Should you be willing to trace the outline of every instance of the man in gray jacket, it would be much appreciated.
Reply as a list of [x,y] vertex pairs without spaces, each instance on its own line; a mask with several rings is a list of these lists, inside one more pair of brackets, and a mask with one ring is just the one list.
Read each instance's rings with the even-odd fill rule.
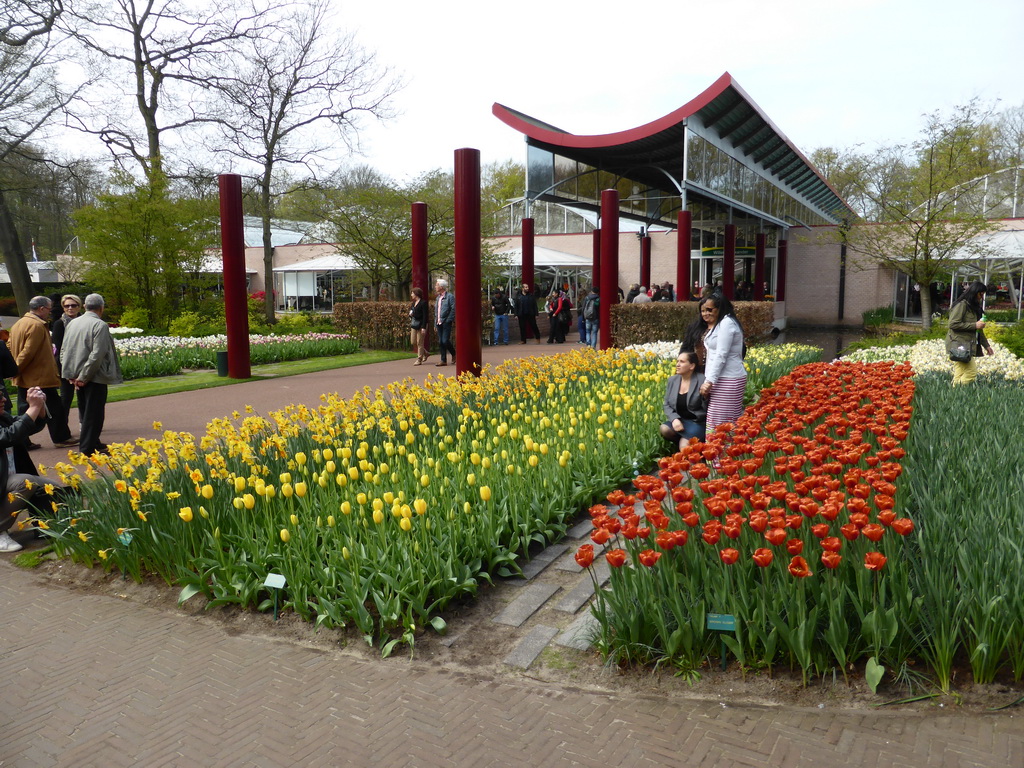
[[107,447],[100,439],[104,421],[108,385],[119,383],[123,380],[112,335],[107,324],[102,318],[105,303],[101,295],[93,293],[86,297],[84,303],[85,313],[68,326],[61,351],[62,375],[75,386],[78,398],[81,424],[80,451],[87,455],[97,452],[106,452]]

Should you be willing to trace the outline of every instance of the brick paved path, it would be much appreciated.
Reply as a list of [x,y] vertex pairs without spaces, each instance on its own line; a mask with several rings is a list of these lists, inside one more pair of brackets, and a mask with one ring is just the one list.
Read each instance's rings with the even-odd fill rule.
[[[455,672],[403,658],[380,661],[342,650],[331,651],[255,634],[239,635],[214,618],[61,589],[3,559],[0,568],[0,768],[155,766],[595,766],[961,766],[1024,767],[1024,713],[938,715],[891,711],[849,712],[723,705],[713,702],[568,689],[519,677]],[[365,385],[378,386],[408,375],[440,372],[399,362],[115,404],[108,411],[109,442],[152,434],[151,422],[159,418],[168,429],[201,430],[208,420],[251,402],[264,413],[293,401],[315,404],[321,391],[353,392]],[[527,623],[508,629],[510,639],[584,614],[568,582]],[[566,347],[514,346],[484,349],[485,364],[511,356],[564,351]],[[557,553],[536,580],[552,583],[572,555]],[[543,642],[560,640],[542,631]]]
[[926,716],[889,711],[844,713],[784,708],[763,708],[558,688],[525,680],[483,677],[437,669],[405,658],[374,662],[343,651],[327,651],[256,635],[233,635],[217,620],[56,588],[5,561],[0,564],[0,595],[3,689],[0,706],[0,765],[4,768],[156,766],[594,766],[918,766],[1024,766],[1024,731],[1021,714]]

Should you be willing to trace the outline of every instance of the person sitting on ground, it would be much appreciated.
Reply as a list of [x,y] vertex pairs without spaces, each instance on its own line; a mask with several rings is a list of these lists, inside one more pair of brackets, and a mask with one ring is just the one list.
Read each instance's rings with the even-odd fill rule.
[[28,507],[35,489],[42,489],[49,481],[39,476],[26,448],[29,436],[45,428],[46,424],[45,408],[47,397],[40,387],[29,387],[26,392],[27,409],[22,415],[15,417],[8,410],[4,400],[0,397],[0,553],[12,553],[23,549],[22,545],[13,539],[8,532],[20,512]]
[[699,391],[704,383],[704,375],[698,371],[698,357],[694,351],[681,351],[677,357],[675,372],[668,380],[663,404],[666,420],[660,427],[661,436],[671,442],[680,450],[693,438],[705,440],[706,402]]

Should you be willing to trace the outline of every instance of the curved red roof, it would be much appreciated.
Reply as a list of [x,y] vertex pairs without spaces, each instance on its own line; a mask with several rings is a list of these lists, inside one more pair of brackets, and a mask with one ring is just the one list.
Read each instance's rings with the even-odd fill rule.
[[727,71],[702,93],[668,115],[632,129],[602,135],[574,135],[497,103],[492,106],[492,113],[506,124],[525,135],[531,144],[596,167],[636,179],[656,188],[664,188],[663,172],[679,179],[683,165],[683,145],[684,127],[690,118],[697,116],[706,128],[716,131],[722,140],[727,140],[754,164],[759,165],[814,205],[837,218],[849,215],[851,210],[813,165],[777,127],[736,82]]

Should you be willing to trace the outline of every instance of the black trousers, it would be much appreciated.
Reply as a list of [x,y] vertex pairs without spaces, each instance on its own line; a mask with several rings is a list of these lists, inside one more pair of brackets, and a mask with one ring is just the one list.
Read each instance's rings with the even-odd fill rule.
[[530,338],[527,334],[527,329],[531,327],[533,336],[540,341],[541,336],[535,315],[518,316],[521,338],[524,342]]
[[100,437],[104,423],[108,386],[104,384],[90,382],[79,388],[77,393],[81,426],[79,452],[88,455],[103,447]]
[[[41,388],[46,397],[46,408],[48,412],[47,426],[51,440],[55,443],[70,440],[71,434],[68,424],[68,415],[61,399],[60,392],[57,387]],[[18,387],[18,413],[23,414],[28,410],[27,393],[27,388]]]

